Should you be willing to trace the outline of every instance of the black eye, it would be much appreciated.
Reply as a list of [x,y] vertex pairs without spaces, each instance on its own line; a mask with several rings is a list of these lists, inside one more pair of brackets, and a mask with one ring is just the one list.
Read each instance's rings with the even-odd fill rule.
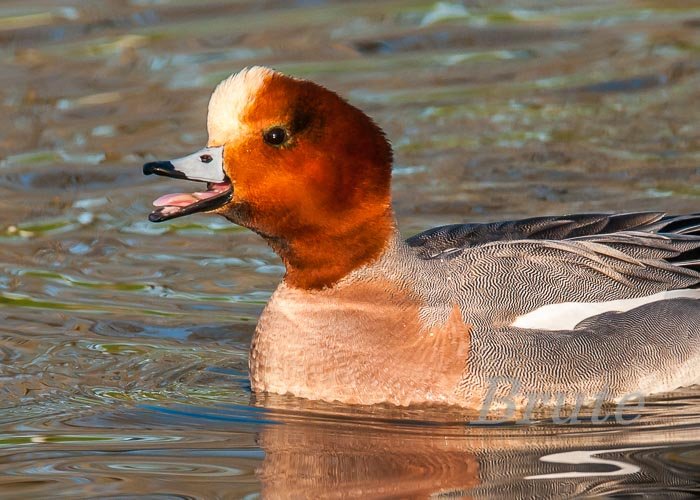
[[288,139],[287,132],[283,128],[279,127],[274,127],[264,132],[263,137],[266,143],[274,146],[278,146],[283,144]]

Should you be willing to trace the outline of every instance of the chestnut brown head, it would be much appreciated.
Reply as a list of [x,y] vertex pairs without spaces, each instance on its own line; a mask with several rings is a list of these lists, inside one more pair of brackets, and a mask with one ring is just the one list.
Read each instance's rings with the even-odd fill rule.
[[266,68],[254,67],[235,74],[218,85],[210,99],[207,123],[209,137],[207,148],[179,160],[147,163],[143,172],[208,182],[208,190],[201,193],[168,195],[155,201],[157,208],[150,220],[160,221],[199,211],[213,211],[262,235],[284,260],[289,284],[307,288],[318,288],[331,285],[353,269],[377,257],[386,246],[394,225],[390,205],[391,148],[380,128],[366,115],[333,92],[315,83],[286,76]]

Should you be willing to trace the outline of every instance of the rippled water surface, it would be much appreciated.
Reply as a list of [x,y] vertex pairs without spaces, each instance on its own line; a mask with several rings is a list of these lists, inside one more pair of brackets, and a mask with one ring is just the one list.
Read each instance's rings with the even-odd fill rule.
[[142,494],[171,497],[424,497],[429,495],[562,497],[632,493],[691,497],[700,491],[700,391],[692,388],[650,401],[632,425],[587,421],[577,425],[466,425],[473,416],[430,409],[355,409],[283,398],[252,399],[247,379],[247,348],[258,316],[281,275],[280,262],[257,236],[215,217],[201,214],[154,226],[146,221],[152,199],[173,190],[177,182],[140,176],[143,161],[180,156],[204,145],[206,104],[215,83],[246,65],[263,64],[325,84],[367,111],[385,128],[395,147],[394,196],[401,229],[407,235],[438,224],[579,211],[661,210],[679,212],[700,211],[700,4],[695,1],[469,1],[264,2],[172,0],[11,0],[0,3],[0,236],[0,497],[113,497]]

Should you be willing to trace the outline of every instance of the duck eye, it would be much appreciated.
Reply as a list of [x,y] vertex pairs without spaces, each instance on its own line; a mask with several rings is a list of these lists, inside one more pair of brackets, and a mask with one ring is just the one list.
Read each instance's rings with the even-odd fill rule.
[[279,127],[274,127],[264,132],[263,137],[266,143],[274,146],[278,146],[284,143],[287,139],[287,132],[283,128]]

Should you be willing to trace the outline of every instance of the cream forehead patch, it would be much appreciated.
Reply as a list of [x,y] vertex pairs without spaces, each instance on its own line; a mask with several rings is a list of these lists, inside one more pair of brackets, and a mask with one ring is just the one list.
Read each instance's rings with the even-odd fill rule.
[[208,145],[219,146],[226,142],[227,137],[233,136],[245,126],[241,119],[246,107],[253,101],[261,88],[276,72],[268,68],[256,66],[244,69],[221,82],[214,91],[209,102],[207,124],[209,138]]

